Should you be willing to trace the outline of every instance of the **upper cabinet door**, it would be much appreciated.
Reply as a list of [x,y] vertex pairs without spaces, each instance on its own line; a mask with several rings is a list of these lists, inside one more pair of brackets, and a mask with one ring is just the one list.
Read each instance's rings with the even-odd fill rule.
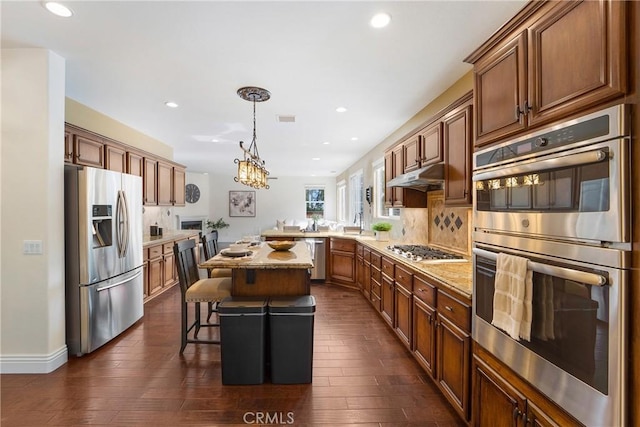
[[173,204],[176,206],[185,206],[185,169],[174,166],[173,171]]
[[624,10],[626,2],[599,0],[601,1],[561,2],[529,27],[529,92],[528,97],[531,110],[529,115],[530,125],[550,121],[559,116],[567,115],[597,103],[624,95],[626,91],[626,46]]
[[472,106],[470,105],[463,106],[447,115],[443,120],[444,132],[445,172],[445,183],[444,196],[446,205],[471,205],[471,174],[472,132],[471,128],[472,114]]
[[75,134],[74,137],[74,163],[81,165],[90,166],[98,168],[104,168],[105,164],[104,149],[104,144],[101,138],[100,138]]
[[396,175],[400,175],[402,173],[407,173],[420,168],[421,162],[420,139],[420,135],[414,135],[402,143],[403,157],[403,170],[398,172]]
[[125,173],[127,164],[126,159],[126,150],[122,147],[110,143],[105,144],[105,168],[113,171]]
[[442,138],[442,122],[438,122],[430,126],[420,133],[421,145],[421,167],[441,162],[443,161]]
[[159,161],[158,160],[157,167],[157,205],[173,205],[173,169],[172,165]]
[[474,69],[476,106],[475,145],[480,146],[487,142],[513,134],[524,129],[528,122],[523,110],[526,97],[526,33],[522,32],[498,45],[484,57],[476,63]]
[[157,175],[158,161],[152,158],[148,158],[144,157],[143,184],[143,197],[145,205],[157,205]]

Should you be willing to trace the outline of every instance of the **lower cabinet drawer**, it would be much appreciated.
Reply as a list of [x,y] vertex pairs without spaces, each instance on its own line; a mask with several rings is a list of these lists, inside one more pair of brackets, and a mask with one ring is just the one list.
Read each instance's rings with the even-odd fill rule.
[[465,303],[462,302],[445,292],[439,290],[437,300],[437,310],[440,315],[446,318],[468,333],[471,329],[471,307]]

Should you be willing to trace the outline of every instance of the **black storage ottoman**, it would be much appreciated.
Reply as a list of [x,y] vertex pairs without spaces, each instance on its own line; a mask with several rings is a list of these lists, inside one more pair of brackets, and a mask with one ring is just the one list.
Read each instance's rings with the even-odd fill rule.
[[267,298],[227,297],[218,306],[220,321],[220,332],[222,371],[222,383],[226,385],[236,384],[264,384],[265,370],[265,356]]
[[299,297],[272,297],[268,303],[269,321],[270,355],[270,366],[271,382],[278,384],[291,384],[312,383],[314,324],[315,300],[313,296],[301,296]]

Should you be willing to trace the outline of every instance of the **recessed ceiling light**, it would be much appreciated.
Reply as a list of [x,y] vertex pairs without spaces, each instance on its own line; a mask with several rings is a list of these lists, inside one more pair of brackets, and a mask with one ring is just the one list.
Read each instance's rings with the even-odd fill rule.
[[358,137],[352,137],[351,140],[353,141],[357,141],[358,139]]
[[216,143],[219,142],[219,140],[214,138],[215,139],[213,139],[210,141]]
[[173,108],[177,108],[178,106],[178,104],[172,101],[169,101],[165,102],[165,104],[167,107]]
[[385,27],[390,23],[391,17],[388,13],[383,12],[377,14],[372,17],[370,21],[370,25],[375,28],[381,28]]
[[311,159],[314,161],[318,161],[321,159],[319,157],[315,157]]
[[59,3],[55,2],[45,2],[44,7],[50,12],[58,16],[63,17],[70,17],[74,14],[69,8]]
[[336,112],[342,113],[347,111],[348,110],[344,107],[338,107],[337,109],[336,107]]
[[329,141],[325,141],[324,143],[323,141],[323,145],[328,145],[331,143]]

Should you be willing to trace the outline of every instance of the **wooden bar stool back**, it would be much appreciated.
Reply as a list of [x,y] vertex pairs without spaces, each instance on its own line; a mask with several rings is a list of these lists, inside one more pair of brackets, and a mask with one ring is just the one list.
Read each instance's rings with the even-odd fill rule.
[[[194,240],[188,239],[174,244],[174,252],[181,291],[182,317],[181,348],[179,353],[183,353],[187,343],[219,344],[220,340],[202,340],[197,338],[201,327],[219,327],[219,323],[209,323],[210,313],[206,323],[201,322],[200,307],[200,302],[207,302],[212,312],[217,312],[217,305],[222,299],[231,295],[231,277],[223,277],[200,279],[198,269],[195,250],[196,244]],[[194,319],[193,323],[189,324],[188,317],[188,305],[193,305],[195,309]],[[188,335],[194,328],[193,339]]]

